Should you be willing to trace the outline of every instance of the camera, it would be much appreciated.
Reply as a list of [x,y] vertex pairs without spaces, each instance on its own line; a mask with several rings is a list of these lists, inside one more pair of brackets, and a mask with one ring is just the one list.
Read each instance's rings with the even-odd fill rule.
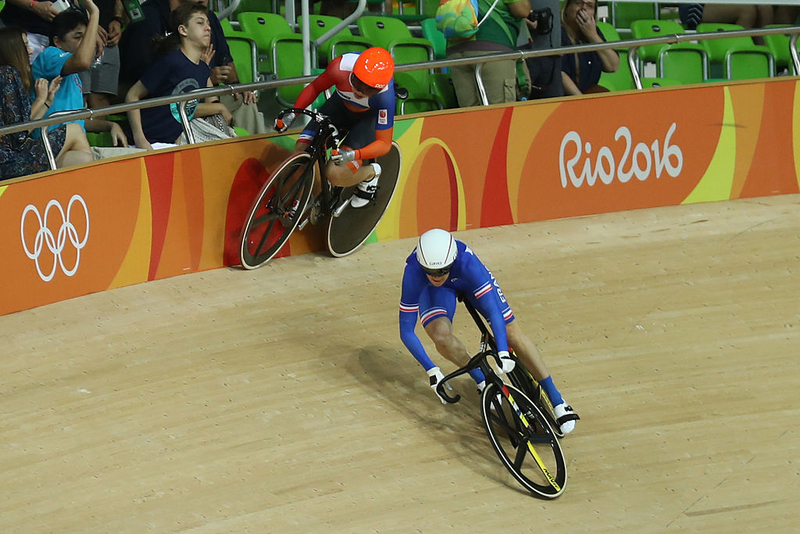
[[536,33],[540,35],[546,35],[551,33],[553,28],[553,11],[548,7],[545,8],[531,11],[527,18],[532,22],[536,23]]

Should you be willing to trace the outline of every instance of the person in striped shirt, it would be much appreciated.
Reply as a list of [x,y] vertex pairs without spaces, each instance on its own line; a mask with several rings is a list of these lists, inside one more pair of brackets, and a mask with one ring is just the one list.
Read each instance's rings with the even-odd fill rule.
[[[460,367],[469,360],[469,355],[463,343],[453,334],[452,323],[459,293],[468,299],[489,323],[495,338],[503,372],[512,372],[515,362],[509,355],[509,346],[542,386],[553,406],[561,431],[566,434],[573,430],[578,416],[558,391],[536,346],[518,326],[513,313],[500,287],[492,274],[469,247],[443,229],[433,229],[420,236],[417,246],[407,259],[403,275],[399,317],[400,336],[403,343],[429,375],[430,386],[434,389],[445,376],[427,354],[415,332],[418,316],[426,333],[434,343],[437,350],[444,357]],[[478,368],[469,373],[481,391],[485,385],[483,373]]]

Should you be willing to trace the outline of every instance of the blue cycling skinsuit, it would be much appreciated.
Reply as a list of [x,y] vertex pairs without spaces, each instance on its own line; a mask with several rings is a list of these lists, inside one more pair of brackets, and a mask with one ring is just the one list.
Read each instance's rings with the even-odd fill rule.
[[[438,317],[446,317],[452,322],[456,307],[458,294],[463,294],[491,324],[498,351],[508,350],[505,325],[514,320],[514,315],[494,277],[469,247],[457,239],[457,256],[451,267],[448,279],[442,286],[436,287],[430,283],[416,256],[416,250],[407,258],[403,277],[399,316],[400,337],[404,344],[426,371],[436,366],[427,354],[415,332],[417,317],[421,320],[423,327]],[[483,375],[478,369],[470,373],[477,384],[483,381]]]

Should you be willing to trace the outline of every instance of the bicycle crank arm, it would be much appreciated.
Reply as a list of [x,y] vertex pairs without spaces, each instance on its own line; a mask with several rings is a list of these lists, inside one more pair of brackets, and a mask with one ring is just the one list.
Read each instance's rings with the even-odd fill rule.
[[349,198],[345,200],[338,206],[333,210],[332,215],[334,217],[339,217],[345,209],[351,200]]

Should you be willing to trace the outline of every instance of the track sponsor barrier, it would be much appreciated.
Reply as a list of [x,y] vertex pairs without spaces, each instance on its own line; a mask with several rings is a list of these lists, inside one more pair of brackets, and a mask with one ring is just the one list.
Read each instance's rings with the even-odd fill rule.
[[[795,193],[800,189],[800,84],[796,77],[759,82],[685,87],[678,89],[605,95],[446,112],[396,121],[394,134],[404,159],[398,190],[371,242],[414,236],[434,226],[457,230],[678,204]],[[104,161],[83,167],[38,175],[0,186],[0,223],[7,230],[1,235],[3,292],[0,296],[0,315],[107,289],[234,264],[241,225],[251,201],[273,168],[287,156],[294,143],[292,136],[268,137],[260,136],[197,145]],[[292,237],[288,248],[292,255],[325,249],[320,229],[310,226]]]

